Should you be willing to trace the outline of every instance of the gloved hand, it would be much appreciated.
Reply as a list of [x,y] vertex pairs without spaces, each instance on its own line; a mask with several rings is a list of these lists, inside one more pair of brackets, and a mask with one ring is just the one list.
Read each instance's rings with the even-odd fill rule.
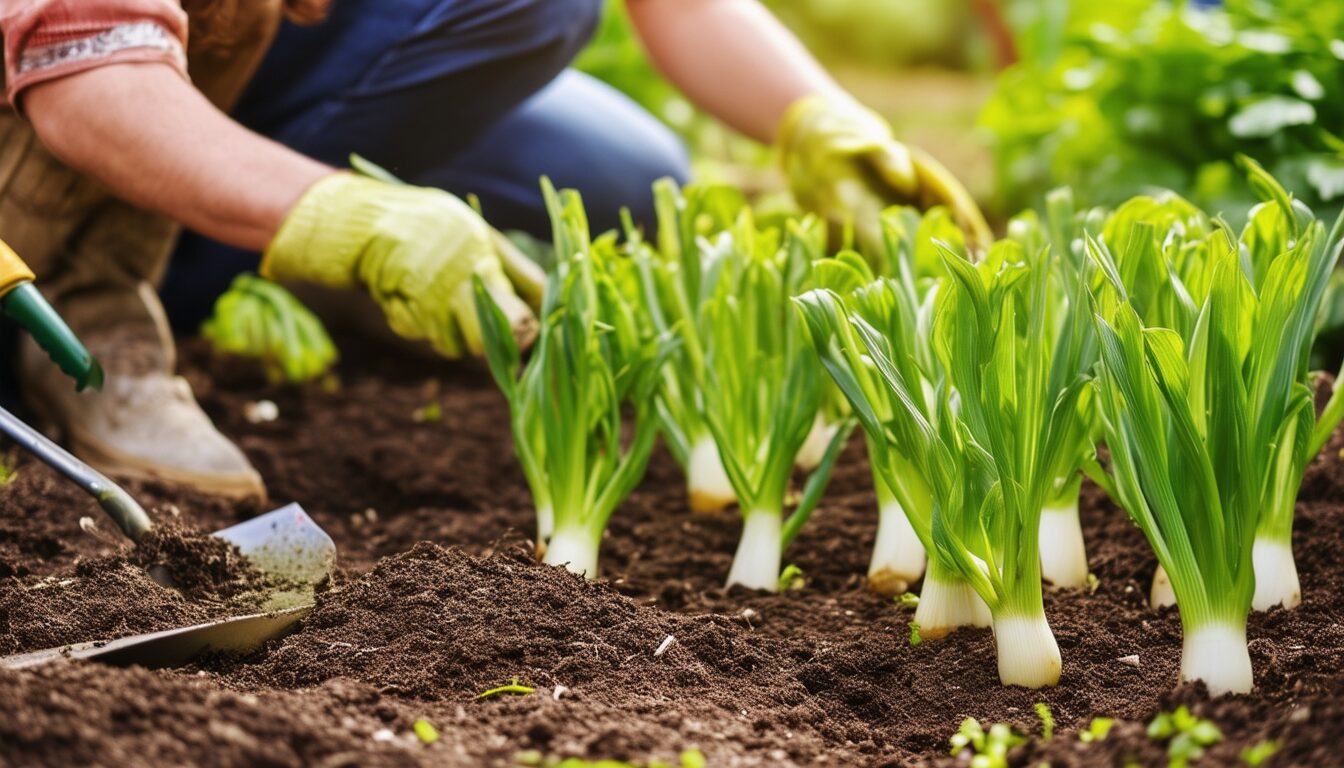
[[967,236],[967,245],[973,250],[986,249],[992,241],[992,232],[969,192],[939,163],[922,151],[896,141],[888,124],[881,117],[849,99],[813,95],[800,99],[787,111],[776,141],[792,192],[799,204],[835,222],[852,221],[862,246],[873,249],[882,243],[878,215],[889,205],[903,204],[925,209],[940,205],[946,207]]
[[393,331],[407,339],[429,341],[441,354],[454,359],[467,351],[479,355],[483,351],[470,276],[479,274],[511,324],[521,347],[535,339],[538,322],[529,307],[516,295],[496,252],[490,228],[465,202],[441,190],[396,184],[340,171],[318,181],[296,203],[263,256],[260,272],[276,281],[301,280],[335,288],[363,285],[381,306]]

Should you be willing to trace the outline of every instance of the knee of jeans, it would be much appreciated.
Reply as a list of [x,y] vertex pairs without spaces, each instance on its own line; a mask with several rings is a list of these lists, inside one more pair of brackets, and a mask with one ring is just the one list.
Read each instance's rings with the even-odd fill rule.
[[595,190],[580,184],[595,232],[620,227],[619,212],[623,207],[629,210],[634,220],[651,232],[656,223],[656,213],[652,190],[654,183],[663,178],[671,178],[681,185],[687,184],[690,176],[690,163],[686,150],[678,137],[670,130],[659,125],[655,130],[646,130],[640,153],[633,155],[625,155],[612,159],[620,165],[613,173],[597,174],[607,182]]

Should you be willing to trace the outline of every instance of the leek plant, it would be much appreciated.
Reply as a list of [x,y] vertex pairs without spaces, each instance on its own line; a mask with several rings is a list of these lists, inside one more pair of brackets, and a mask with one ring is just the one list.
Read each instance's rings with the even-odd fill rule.
[[[866,261],[850,251],[816,263],[816,283],[842,302],[845,312],[854,314],[911,354],[910,381],[917,381],[921,394],[935,386],[929,378],[935,376],[932,349],[929,343],[936,278],[941,272],[941,259],[933,250],[936,239],[964,248],[961,231],[940,208],[922,215],[912,209],[899,207],[884,212],[881,221],[884,249],[877,259],[870,253]],[[887,433],[864,426],[879,515],[877,533],[868,571],[868,589],[887,597],[899,596],[924,575],[931,509],[927,486],[897,445],[884,454]],[[813,340],[828,369],[841,364],[841,370],[831,370],[832,385],[844,396],[859,395],[882,422],[892,419],[893,404],[874,367],[865,363],[866,352],[827,296],[817,295],[809,302],[824,311],[810,321]],[[931,578],[933,592],[960,596],[950,601],[935,597],[919,621],[930,637],[938,637],[960,625],[989,626],[988,612],[965,584],[959,590],[944,568]],[[874,262],[890,279],[875,285]],[[852,380],[841,382],[847,368]],[[933,420],[937,416],[930,410],[925,416]]]
[[806,472],[814,470],[824,458],[832,440],[850,419],[848,405],[841,392],[830,381],[824,381],[821,403],[807,436],[796,457],[795,464],[798,468]]
[[[1078,403],[1078,417],[1072,423],[1073,429],[1064,437],[1068,445],[1060,450],[1075,460],[1061,464],[1061,474],[1053,479],[1042,509],[1039,527],[1039,544],[1042,579],[1057,586],[1072,588],[1086,588],[1089,571],[1079,512],[1079,501],[1084,465],[1095,462],[1095,445],[1100,427],[1094,400],[1085,389]],[[1007,235],[1031,254],[1048,247],[1055,255],[1046,288],[1048,295],[1046,301],[1051,323],[1078,324],[1078,312],[1085,318],[1090,316],[1090,308],[1072,295],[1080,281],[1086,279],[1087,256],[1083,244],[1083,233],[1101,217],[1101,211],[1076,212],[1071,191],[1066,188],[1053,191],[1046,196],[1047,218],[1044,227],[1033,212],[1023,213],[1010,222]],[[1086,335],[1077,364],[1078,370],[1090,368],[1096,360],[1095,336],[1090,321],[1084,320],[1080,331]]]
[[[782,552],[818,503],[838,453],[852,426],[836,403],[823,411],[823,382],[814,358],[798,336],[799,328],[787,301],[810,276],[811,263],[823,255],[827,236],[822,222],[812,217],[785,220],[777,226],[758,227],[741,192],[724,186],[692,186],[683,191],[668,179],[654,185],[659,226],[657,247],[643,246],[632,226],[626,230],[653,330],[676,336],[678,343],[660,377],[656,405],[666,445],[685,472],[692,512],[714,512],[737,501],[744,519],[744,531],[727,583],[774,591],[778,586]],[[785,524],[783,509],[794,464],[810,465],[811,473],[798,504]],[[819,453],[806,450],[809,434],[823,442]]]
[[[1318,419],[1313,405],[1300,412],[1301,420],[1292,432],[1288,432],[1272,465],[1267,466],[1265,512],[1257,528],[1251,553],[1256,583],[1251,605],[1254,610],[1268,610],[1276,605],[1292,609],[1301,603],[1301,586],[1292,549],[1292,529],[1297,497],[1307,466],[1329,439],[1344,416],[1344,398],[1337,386]],[[1315,218],[1302,204],[1289,200],[1284,190],[1266,174],[1251,182],[1272,198],[1251,209],[1241,240],[1242,269],[1249,265],[1256,291],[1264,291],[1275,262],[1283,253],[1292,251]],[[1293,327],[1294,334],[1281,343],[1297,342],[1305,345],[1296,359],[1294,373],[1297,383],[1314,395],[1313,380],[1309,372],[1310,348],[1315,340],[1317,315],[1334,263],[1338,258],[1339,224],[1322,245],[1331,264],[1319,284],[1309,284],[1312,306],[1306,327]],[[1310,440],[1295,439],[1297,430]]]
[[627,234],[643,287],[645,308],[658,332],[676,332],[680,340],[670,363],[662,371],[656,400],[664,442],[686,476],[689,505],[693,513],[707,513],[725,509],[736,497],[706,419],[701,395],[706,375],[704,338],[707,327],[702,310],[713,293],[718,272],[710,239],[731,228],[748,204],[739,190],[724,186],[691,186],[683,193],[670,178],[653,185],[658,222],[657,248],[642,247],[636,229],[627,225]]
[[[546,182],[542,184],[554,229],[557,269],[549,278],[544,297],[539,337],[525,369],[507,319],[478,278],[475,282],[475,297],[489,369],[509,404],[515,448],[534,499],[538,520],[538,548],[547,564],[564,565],[571,571],[595,579],[602,534],[612,513],[642,479],[657,436],[658,422],[653,396],[661,369],[674,343],[669,334],[650,334],[641,327],[638,307],[632,305],[620,290],[621,258],[610,237],[591,243],[583,207],[576,192],[558,193]],[[630,436],[623,441],[623,425]]]
[[[1154,196],[1139,196],[1126,201],[1109,216],[1101,228],[1101,240],[1089,246],[1106,249],[1116,265],[1116,272],[1131,298],[1132,305],[1146,326],[1174,329],[1187,341],[1194,330],[1199,311],[1210,289],[1212,251],[1227,246],[1223,234],[1202,211],[1181,197],[1169,192]],[[1154,609],[1176,604],[1165,569],[1159,564],[1154,574],[1149,599]],[[1117,493],[1111,492],[1112,499],[1122,505]]]
[[928,340],[935,289],[922,298],[908,284],[891,277],[845,290],[842,269],[850,266],[854,282],[871,275],[841,254],[818,281],[822,286],[796,299],[824,368],[847,397],[865,435],[879,503],[879,530],[870,570],[871,588],[900,593],[896,587],[917,581],[924,568],[926,550],[930,557],[915,615],[921,638],[936,639],[961,626],[988,627],[992,621],[987,607],[953,563],[936,548],[934,538],[935,476],[954,472],[940,436],[952,430],[952,401],[941,364],[934,359]]
[[1014,241],[995,244],[982,264],[974,265],[962,254],[945,248],[942,260],[949,274],[937,287],[933,305],[932,356],[919,353],[920,306],[890,278],[857,291],[851,308],[833,290],[815,290],[798,299],[824,364],[848,398],[867,434],[874,459],[931,556],[916,618],[924,634],[938,635],[958,625],[993,623],[1001,681],[1035,688],[1057,683],[1061,665],[1058,647],[1044,615],[1037,531],[1042,509],[1057,478],[1079,463],[1074,435],[1081,420],[1079,401],[1087,385],[1089,333],[1085,314],[1067,310],[1084,302],[1085,284],[1078,280],[1063,310],[1050,305],[1053,260],[1047,247],[1033,254]]
[[[950,554],[955,564],[989,606],[993,616],[1000,681],[1035,688],[1057,683],[1061,666],[1059,650],[1045,616],[1041,591],[1039,528],[1043,508],[1056,490],[1056,480],[1077,470],[1087,423],[1081,402],[1088,385],[1093,342],[1086,311],[1086,281],[1068,269],[1069,258],[1046,246],[1034,251],[1008,240],[997,245],[982,264],[976,265],[948,250],[944,260],[953,276],[940,297],[935,321],[934,348],[946,367],[959,400],[960,446],[970,464],[988,462],[994,483],[987,495],[968,497],[980,505],[972,537],[959,536],[958,526],[943,525],[935,507],[934,538],[940,552]],[[983,567],[972,555],[978,553],[988,567]]]
[[749,211],[743,210],[731,232],[723,232],[707,266],[717,274],[712,294],[701,307],[703,323],[704,380],[699,394],[705,421],[713,437],[743,517],[743,531],[726,584],[771,591],[777,590],[782,552],[816,507],[850,427],[846,424],[833,435],[819,464],[808,478],[797,506],[785,521],[783,510],[793,467],[821,405],[823,378],[790,299],[812,273],[805,231],[796,224],[788,227],[781,245],[777,230],[757,230]]
[[1208,287],[1188,337],[1174,328],[1150,326],[1136,307],[1137,295],[1125,282],[1119,265],[1104,245],[1091,241],[1090,250],[1106,277],[1094,296],[1101,355],[1098,389],[1114,487],[1124,507],[1146,535],[1175,592],[1184,635],[1181,680],[1204,680],[1212,694],[1251,691],[1254,681],[1246,641],[1246,622],[1259,582],[1278,578],[1254,557],[1255,543],[1270,522],[1286,519],[1280,543],[1285,549],[1301,473],[1320,437],[1334,428],[1326,420],[1317,425],[1307,368],[1314,323],[1328,276],[1338,260],[1341,223],[1330,233],[1258,166],[1245,160],[1252,184],[1270,206],[1259,211],[1239,241],[1221,225],[1206,241]]

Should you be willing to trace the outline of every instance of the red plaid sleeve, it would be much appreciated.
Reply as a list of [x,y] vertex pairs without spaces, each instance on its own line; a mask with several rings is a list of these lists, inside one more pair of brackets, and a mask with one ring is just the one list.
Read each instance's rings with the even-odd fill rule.
[[132,62],[157,62],[172,66],[186,77],[185,48],[188,19],[177,0],[0,0],[0,32],[3,36],[6,92],[9,103],[18,106],[22,91],[29,86],[108,64]]

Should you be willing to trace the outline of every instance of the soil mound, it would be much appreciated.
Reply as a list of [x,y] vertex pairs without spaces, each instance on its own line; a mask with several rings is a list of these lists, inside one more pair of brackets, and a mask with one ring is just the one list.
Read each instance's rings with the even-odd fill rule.
[[0,722],[1,763],[6,765],[115,766],[176,765],[253,766],[399,766],[431,763],[418,741],[373,738],[379,730],[400,725],[396,715],[379,707],[378,693],[352,684],[331,685],[303,697],[287,692],[246,693],[223,690],[207,678],[168,672],[151,672],[141,669],[115,669],[84,663],[64,663],[25,672],[0,671],[0,701],[24,704],[9,708]]

